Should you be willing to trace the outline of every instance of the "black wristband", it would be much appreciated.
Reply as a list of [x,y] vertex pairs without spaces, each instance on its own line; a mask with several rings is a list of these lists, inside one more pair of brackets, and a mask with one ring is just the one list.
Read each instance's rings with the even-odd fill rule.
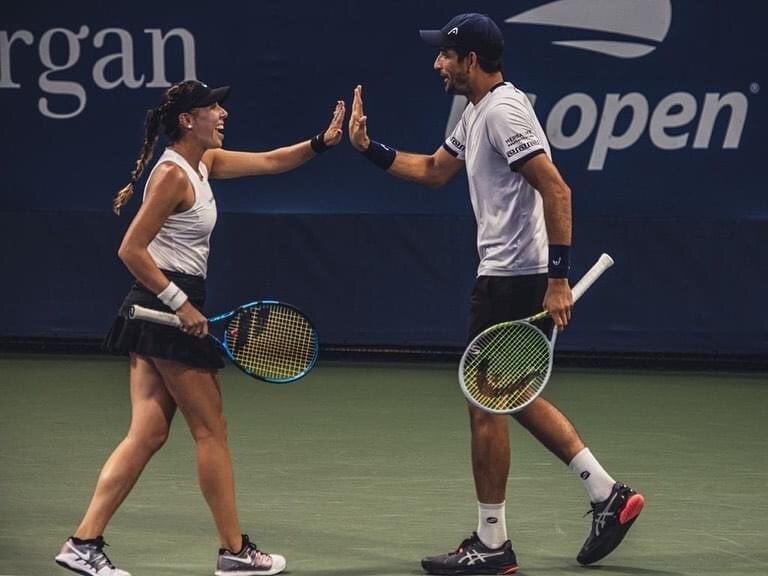
[[570,267],[570,246],[562,245],[555,245],[549,244],[548,276],[551,278],[567,278]]
[[363,151],[362,155],[379,167],[385,170],[388,170],[394,161],[397,151],[385,145],[370,139],[370,144],[367,150]]
[[310,145],[313,151],[317,154],[324,152],[330,148],[324,141],[324,132],[322,132],[311,138]]

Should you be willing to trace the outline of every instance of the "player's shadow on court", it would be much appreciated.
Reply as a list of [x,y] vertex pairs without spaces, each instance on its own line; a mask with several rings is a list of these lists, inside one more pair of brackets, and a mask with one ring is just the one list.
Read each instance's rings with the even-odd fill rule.
[[[384,566],[379,567],[371,566],[363,568],[357,567],[326,569],[309,570],[302,568],[300,571],[301,575],[324,576],[424,576],[424,572],[419,568],[418,561],[414,566],[414,562],[394,562]],[[290,576],[290,570],[286,570],[285,574]],[[296,574],[300,573],[297,569]]]
[[[609,565],[603,564],[588,566],[574,564],[568,567],[559,569],[569,572],[578,573],[584,576],[588,574],[592,576],[598,576],[602,573],[614,575],[619,574],[630,576],[681,576],[686,573],[683,572],[628,566]],[[542,567],[541,569],[537,569],[536,572],[546,573],[547,568]],[[526,572],[521,570],[517,576],[524,576]],[[530,576],[534,576],[533,571]]]

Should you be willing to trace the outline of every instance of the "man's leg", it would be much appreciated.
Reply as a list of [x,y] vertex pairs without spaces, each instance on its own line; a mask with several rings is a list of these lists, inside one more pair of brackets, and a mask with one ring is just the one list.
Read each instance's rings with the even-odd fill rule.
[[619,545],[644,506],[644,497],[625,485],[616,482],[604,469],[584,444],[572,423],[551,402],[539,397],[522,412],[516,416],[517,421],[572,470],[581,480],[590,497],[593,515],[591,531],[577,557],[581,564],[591,564],[606,556]]

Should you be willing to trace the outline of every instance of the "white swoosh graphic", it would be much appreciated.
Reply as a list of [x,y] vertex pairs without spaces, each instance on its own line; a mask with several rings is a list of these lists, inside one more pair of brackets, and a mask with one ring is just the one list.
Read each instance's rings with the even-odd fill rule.
[[508,18],[504,22],[511,23],[536,24],[551,25],[621,34],[660,42],[665,38],[671,23],[671,0],[557,0]]
[[643,44],[628,42],[594,41],[552,41],[553,44],[597,52],[621,58],[635,58],[647,55],[655,49],[655,46]]

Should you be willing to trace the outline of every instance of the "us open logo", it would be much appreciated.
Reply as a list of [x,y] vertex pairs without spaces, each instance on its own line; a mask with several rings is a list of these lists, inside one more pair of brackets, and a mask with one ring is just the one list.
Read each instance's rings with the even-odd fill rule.
[[672,12],[670,0],[646,0],[639,2],[635,0],[557,0],[508,18],[504,22],[511,24],[529,24],[553,26],[569,29],[586,30],[597,33],[625,36],[626,40],[601,39],[573,40],[553,40],[552,44],[610,55],[619,58],[639,58],[652,52],[665,38],[670,28]]
[[[579,91],[562,94],[548,109],[535,108],[553,149],[570,150],[590,147],[586,170],[599,172],[605,169],[611,155],[630,149],[643,140],[660,151],[723,149],[739,149],[748,115],[749,101],[746,92],[737,91],[696,93],[670,86],[667,94],[658,95],[659,86],[653,86],[653,96],[645,90],[640,91],[629,62],[626,67],[627,87],[608,85],[602,93]],[[555,0],[507,18],[504,22],[516,30],[507,34],[519,44],[522,28],[547,26],[555,37],[550,43],[560,48],[576,50],[583,55],[585,66],[594,66],[593,58],[639,59],[661,49],[673,23],[671,0]],[[467,104],[465,96],[456,95],[453,101],[446,125],[446,138],[452,133]],[[537,95],[529,92],[527,97],[536,107]],[[715,77],[706,79],[709,86],[718,81]],[[578,120],[575,124],[566,122],[567,117]],[[716,131],[716,124],[723,126]]]

